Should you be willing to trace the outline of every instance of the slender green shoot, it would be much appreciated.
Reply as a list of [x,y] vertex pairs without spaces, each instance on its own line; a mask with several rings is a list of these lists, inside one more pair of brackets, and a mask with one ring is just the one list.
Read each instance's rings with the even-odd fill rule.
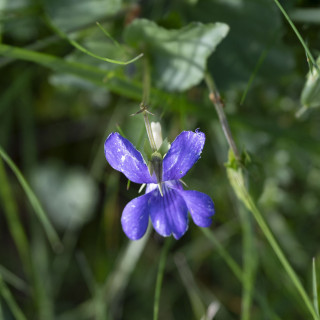
[[313,298],[313,302],[315,310],[318,316],[319,316],[319,302],[318,297],[317,282],[316,265],[315,258],[313,258],[312,261],[312,280]]
[[236,169],[230,166],[227,170],[230,182],[234,190],[240,201],[242,201],[253,215],[276,255],[299,293],[307,308],[310,312],[314,320],[320,320],[306,292],[299,279],[277,242],[261,213],[252,199],[246,188],[243,175],[239,165],[240,163],[240,159],[239,154],[225,115],[219,93],[212,78],[208,72],[205,79],[210,93],[209,97],[213,104],[218,114],[221,125],[230,147],[230,155],[229,162],[238,167]]
[[320,75],[320,69],[310,51],[307,45],[303,39],[301,35],[288,15],[278,0],[273,0],[280,10],[288,22],[295,33],[297,37],[302,45],[306,53],[308,61],[308,65],[310,60],[313,66],[318,72]]
[[117,41],[111,36],[107,30],[103,28],[101,24],[98,22],[96,22],[97,25],[104,34],[107,37],[112,41],[115,46],[121,49],[122,49],[122,48],[118,41]]
[[172,241],[172,237],[165,239],[165,241],[160,257],[158,270],[156,284],[155,292],[154,307],[153,312],[154,310],[153,316],[153,320],[158,320],[159,312],[159,307],[161,290],[164,272],[165,268],[166,260]]
[[270,49],[269,47],[268,47],[264,49],[259,58],[250,77],[246,87],[243,94],[241,98],[240,105],[243,105],[249,90],[251,88],[253,81],[255,78],[262,65],[265,60]]
[[27,319],[16,302],[14,298],[6,284],[3,280],[3,279],[0,273],[0,293],[3,298],[6,302],[13,315],[16,320],[27,320]]
[[18,168],[0,145],[0,155],[7,164],[11,169],[13,171],[25,192],[30,202],[30,203],[38,217],[43,226],[52,247],[55,251],[61,251],[63,247],[58,235],[52,225],[42,207],[38,199],[32,190],[24,177]]
[[253,299],[253,294],[255,278],[257,263],[257,252],[254,246],[254,236],[252,224],[252,218],[249,212],[245,208],[241,207],[239,211],[242,226],[243,234],[243,283],[242,281],[243,287],[242,309],[241,316],[241,320],[249,320],[250,318],[252,301]]
[[236,170],[229,168],[228,173],[230,181],[238,197],[252,213],[257,222],[282,265],[287,273],[289,277],[299,293],[308,310],[309,310],[314,320],[319,320],[319,317],[316,312],[308,296],[297,275],[288,261],[277,242],[270,229],[259,210],[252,199],[245,186],[243,176],[241,170]]
[[[27,294],[29,294],[31,289],[26,282],[13,273],[9,270],[4,267],[5,266],[0,265],[0,276],[2,276],[3,280],[9,284],[16,289]],[[0,318],[1,320],[1,316]]]
[[213,245],[214,245],[218,252],[225,261],[229,267],[233,272],[237,279],[241,282],[243,281],[243,273],[240,267],[230,255],[227,250],[223,247],[211,231],[207,228],[200,228],[203,233]]
[[[139,55],[128,61],[121,61],[100,56],[90,51],[81,45],[76,41],[72,39],[65,33],[59,29],[53,24],[48,16],[46,16],[46,20],[50,27],[62,38],[66,40],[73,46],[77,49],[86,54],[100,60],[111,63],[121,65],[127,65],[132,63],[139,59],[143,56],[143,53],[140,53]],[[102,26],[98,25],[101,30]]]
[[16,202],[12,194],[12,192],[7,176],[4,166],[2,158],[0,158],[0,195],[1,203],[3,207],[8,226],[13,239],[16,246],[25,271],[28,277],[31,277],[32,271],[31,261],[30,256],[30,249],[28,243],[28,239],[18,213]]

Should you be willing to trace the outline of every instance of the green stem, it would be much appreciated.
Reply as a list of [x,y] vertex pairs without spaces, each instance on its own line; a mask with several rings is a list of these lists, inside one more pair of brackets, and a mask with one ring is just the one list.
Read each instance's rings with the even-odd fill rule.
[[160,296],[163,278],[166,260],[170,246],[171,246],[172,239],[171,237],[167,239],[166,238],[165,242],[164,246],[163,246],[160,258],[158,270],[156,284],[155,292],[154,309],[153,320],[158,320]]
[[141,109],[143,113],[145,125],[148,137],[151,147],[154,152],[157,151],[157,150],[150,123],[148,117],[148,113],[147,109],[149,102],[150,98],[151,78],[149,61],[147,56],[146,54],[143,60],[143,93],[142,102],[140,106]]
[[22,262],[25,269],[26,274],[31,278],[32,271],[32,266],[30,256],[30,249],[28,245],[28,239],[18,214],[18,212],[15,200],[14,200],[10,186],[4,166],[2,158],[0,156],[0,182],[1,180],[0,189],[0,196],[2,199],[2,203],[6,217],[10,232],[17,248],[20,257]]
[[312,280],[313,298],[313,302],[315,310],[318,316],[319,316],[319,304],[318,300],[317,285],[316,265],[315,259],[314,257],[312,260]]
[[[244,181],[242,173],[240,169],[236,170],[229,168],[228,172],[230,175],[232,186],[238,197],[252,213],[255,219],[266,237],[268,241],[284,268],[306,305],[314,320],[320,320],[308,296],[299,279],[279,246],[272,233],[260,212],[253,201],[244,184]],[[211,76],[207,72],[205,79],[210,92],[210,98],[218,114],[220,122],[230,147],[234,154],[235,158],[239,161],[240,157],[230,130],[223,108],[219,93]]]
[[298,38],[302,45],[305,50],[307,57],[311,62],[313,66],[313,68],[314,66],[320,75],[320,70],[318,65],[317,64],[310,51],[302,37],[292,21],[282,6],[278,0],[273,0],[280,10],[288,22]]
[[3,298],[6,302],[13,315],[16,320],[27,320],[25,316],[22,312],[20,308],[16,302],[5,282],[3,280],[1,274],[0,275],[0,293]]
[[273,235],[271,231],[258,208],[256,206],[250,195],[247,190],[244,184],[242,174],[237,171],[230,169],[230,173],[232,174],[232,177],[237,185],[236,187],[238,196],[246,206],[252,213],[257,222],[267,239],[284,268],[300,295],[305,304],[312,315],[313,319],[320,320],[309,298],[298,277],[285,256]]
[[240,160],[240,155],[239,153],[231,132],[228,122],[223,109],[223,106],[220,95],[217,89],[213,79],[209,73],[206,73],[205,78],[206,83],[208,88],[210,92],[209,98],[213,104],[215,108],[219,118],[224,133],[226,137],[227,141],[237,160]]
[[241,320],[249,320],[250,318],[253,295],[254,286],[257,262],[257,252],[254,246],[254,234],[252,224],[252,217],[247,209],[242,206],[239,209],[240,218],[242,226],[243,234],[243,283],[242,281],[243,286]]
[[201,228],[201,230],[208,239],[213,243],[221,257],[223,258],[229,267],[233,272],[237,279],[241,282],[243,281],[243,273],[241,269],[237,263],[230,255],[226,249],[222,246],[218,240],[210,231],[210,229],[206,228]]
[[57,251],[61,251],[63,247],[58,235],[50,222],[39,201],[22,174],[18,168],[11,159],[2,148],[0,145],[0,156],[7,164],[11,169],[13,171],[25,192],[34,210],[43,226],[44,229],[51,244],[53,249]]

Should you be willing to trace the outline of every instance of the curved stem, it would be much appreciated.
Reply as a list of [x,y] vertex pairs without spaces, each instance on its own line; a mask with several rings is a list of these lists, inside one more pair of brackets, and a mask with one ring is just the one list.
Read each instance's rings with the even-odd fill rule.
[[[300,295],[306,306],[312,315],[314,320],[320,320],[308,296],[297,275],[282,251],[261,213],[255,204],[247,190],[244,181],[241,169],[237,170],[229,167],[228,172],[230,181],[234,190],[238,197],[252,213],[254,217],[281,263]],[[210,93],[209,97],[215,107],[219,117],[220,122],[227,140],[231,149],[233,152],[236,159],[240,161],[240,156],[233,138],[223,109],[223,105],[221,101],[220,95],[211,76],[207,73],[205,77],[206,83],[209,89]]]

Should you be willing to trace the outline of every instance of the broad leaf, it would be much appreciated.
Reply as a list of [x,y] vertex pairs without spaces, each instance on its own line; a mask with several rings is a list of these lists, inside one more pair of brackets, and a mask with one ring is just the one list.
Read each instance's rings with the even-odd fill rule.
[[[283,34],[284,30],[282,26],[283,22],[281,13],[275,5],[273,1],[267,0],[204,0],[198,2],[197,6],[184,6],[179,10],[186,10],[187,21],[192,21],[196,20],[205,23],[217,20],[227,23],[230,27],[230,33],[215,55],[215,59],[210,59],[208,67],[209,71],[213,73],[217,82],[219,89],[223,90],[232,86],[237,85],[243,86],[247,84],[255,69],[258,63],[259,59],[263,60],[255,77],[267,78],[274,83],[280,79],[280,76],[288,74],[294,65],[292,52],[283,42]],[[292,6],[291,1],[286,1],[286,6]]]
[[171,91],[183,91],[197,84],[203,79],[206,66],[207,58],[212,54],[216,47],[227,34],[229,29],[228,25],[221,23],[211,23],[207,24],[193,23],[179,30],[168,30],[161,27],[151,21],[144,19],[137,19],[126,28],[124,36],[126,41],[131,45],[143,50],[151,58],[152,72],[153,80],[158,87]]

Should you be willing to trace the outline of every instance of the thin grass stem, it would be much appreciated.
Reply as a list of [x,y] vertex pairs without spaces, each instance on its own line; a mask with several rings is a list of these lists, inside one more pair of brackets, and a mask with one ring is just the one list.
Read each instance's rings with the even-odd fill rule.
[[32,266],[30,256],[30,249],[28,243],[28,239],[18,213],[16,202],[13,197],[9,182],[7,176],[4,166],[2,158],[0,158],[0,196],[2,200],[1,202],[4,210],[5,215],[9,228],[11,234],[18,251],[24,270],[29,278],[31,278],[32,272]]
[[[311,314],[314,320],[320,320],[309,298],[298,277],[285,256],[259,210],[252,199],[245,186],[242,171],[229,168],[228,171],[230,181],[234,190],[238,197],[250,211],[253,215],[272,248],[288,275],[294,285],[299,293],[307,308]],[[206,77],[206,81],[210,94],[210,98],[218,114],[220,122],[230,147],[237,161],[239,162],[240,158],[239,154],[230,130],[227,119],[224,112],[219,93],[211,76],[207,72]]]
[[0,293],[3,298],[6,302],[13,315],[16,320],[27,320],[27,319],[16,302],[14,298],[9,289],[3,280],[3,279],[0,273]]
[[0,145],[0,155],[7,164],[11,169],[13,171],[25,192],[34,210],[42,224],[52,247],[56,251],[62,251],[63,246],[55,230],[50,222],[39,201],[22,174],[18,168]]
[[318,298],[317,281],[316,264],[315,258],[313,258],[312,261],[312,280],[313,298],[313,302],[315,310],[318,316],[319,316],[319,302]]
[[298,30],[297,29],[287,13],[286,12],[278,0],[273,0],[280,10],[288,22],[295,33],[297,37],[302,45],[307,55],[307,57],[311,62],[313,66],[318,72],[320,75],[320,69],[312,55],[309,49]]

